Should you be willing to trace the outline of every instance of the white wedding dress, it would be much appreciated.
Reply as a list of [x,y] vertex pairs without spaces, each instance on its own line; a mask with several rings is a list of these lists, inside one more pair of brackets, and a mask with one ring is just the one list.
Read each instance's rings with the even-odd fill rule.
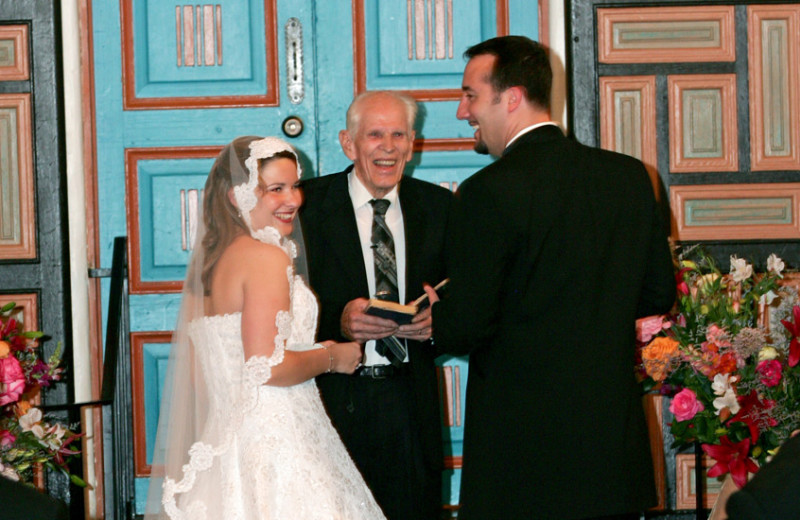
[[[200,440],[194,443],[181,482],[165,478],[162,501],[169,518],[199,520],[329,519],[333,520],[380,519],[384,517],[326,414],[313,379],[291,387],[263,385],[269,378],[271,368],[283,361],[284,349],[301,350],[313,348],[318,311],[316,299],[300,277],[289,268],[291,310],[277,315],[278,334],[273,355],[269,358],[256,356],[244,362],[240,313],[202,317],[191,322],[188,329],[209,388],[210,412]],[[261,241],[274,242],[258,236]]]

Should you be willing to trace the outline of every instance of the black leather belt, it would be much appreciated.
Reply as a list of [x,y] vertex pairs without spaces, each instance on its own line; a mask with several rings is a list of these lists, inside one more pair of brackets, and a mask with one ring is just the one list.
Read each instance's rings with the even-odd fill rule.
[[381,365],[363,366],[356,371],[354,375],[376,379],[382,379],[404,375],[410,373],[409,363],[404,363],[398,367],[391,365]]

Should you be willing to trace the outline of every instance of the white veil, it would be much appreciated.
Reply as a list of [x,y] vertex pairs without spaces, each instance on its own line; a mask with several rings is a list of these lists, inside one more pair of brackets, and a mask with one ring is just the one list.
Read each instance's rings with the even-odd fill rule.
[[[162,397],[157,435],[153,453],[151,474],[144,519],[151,520],[168,518],[162,507],[162,485],[166,478],[180,483],[184,475],[184,467],[190,462],[189,449],[197,450],[195,444],[203,431],[209,412],[209,387],[189,333],[189,323],[204,315],[205,280],[208,276],[207,257],[219,256],[235,235],[246,233],[255,236],[264,232],[275,231],[272,227],[253,231],[250,226],[250,212],[256,205],[259,160],[267,159],[281,152],[289,152],[294,155],[300,178],[300,164],[294,151],[288,144],[278,138],[246,136],[237,138],[223,149],[213,165],[206,183],[201,214],[198,218],[196,238],[183,287],[181,304],[162,390]],[[297,218],[292,236],[302,245],[302,233]],[[224,437],[211,441],[211,447],[224,449]],[[300,272],[307,272],[303,265],[305,259],[301,256],[294,261]],[[284,249],[297,253],[291,240],[283,240]],[[232,188],[236,204],[232,204],[228,195]]]

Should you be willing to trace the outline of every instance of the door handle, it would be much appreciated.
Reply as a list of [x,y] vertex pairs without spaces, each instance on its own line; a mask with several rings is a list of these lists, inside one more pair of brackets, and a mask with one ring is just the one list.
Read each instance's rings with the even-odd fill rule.
[[285,29],[287,88],[289,98],[292,104],[298,104],[302,102],[304,98],[303,55],[302,25],[299,19],[292,17],[286,22]]

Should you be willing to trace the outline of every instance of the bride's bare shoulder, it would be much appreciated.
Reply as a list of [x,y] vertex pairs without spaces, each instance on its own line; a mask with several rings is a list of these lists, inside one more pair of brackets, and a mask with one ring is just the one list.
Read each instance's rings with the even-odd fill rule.
[[279,268],[284,268],[288,266],[291,261],[283,249],[276,245],[262,242],[245,235],[242,235],[233,240],[226,250],[222,259],[245,268],[249,264],[256,264],[260,269]]

